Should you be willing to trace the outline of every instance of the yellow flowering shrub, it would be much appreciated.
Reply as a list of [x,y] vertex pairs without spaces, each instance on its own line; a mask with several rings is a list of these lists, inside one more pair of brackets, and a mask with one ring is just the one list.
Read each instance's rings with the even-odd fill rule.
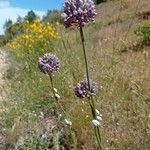
[[[24,21],[22,27],[22,33],[17,35],[8,45],[11,49],[15,49],[18,56],[21,55],[22,55],[25,53],[29,54],[39,50],[39,51],[43,51],[49,49],[53,44],[53,40],[59,38],[58,34],[52,24],[48,23],[43,23],[39,20],[35,20],[34,22],[30,23],[28,21]],[[22,50],[23,52],[23,53],[21,52]]]

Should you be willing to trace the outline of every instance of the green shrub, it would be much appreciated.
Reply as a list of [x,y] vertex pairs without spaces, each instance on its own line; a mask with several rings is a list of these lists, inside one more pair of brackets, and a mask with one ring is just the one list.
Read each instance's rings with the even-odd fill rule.
[[137,35],[142,37],[145,44],[146,44],[150,45],[150,21],[147,22],[143,24],[145,25],[139,26],[135,32]]
[[32,133],[28,135],[28,136],[24,141],[23,145],[20,146],[19,150],[42,150],[46,149],[45,145],[46,145],[44,137],[42,135],[38,136],[36,136],[36,135]]
[[5,39],[3,35],[0,35],[0,47],[5,45]]
[[48,10],[45,16],[43,16],[42,21],[45,22],[56,23],[57,22],[61,23],[62,22],[61,15],[62,12],[58,10]]
[[107,0],[95,0],[95,3],[98,4],[99,4],[106,1]]

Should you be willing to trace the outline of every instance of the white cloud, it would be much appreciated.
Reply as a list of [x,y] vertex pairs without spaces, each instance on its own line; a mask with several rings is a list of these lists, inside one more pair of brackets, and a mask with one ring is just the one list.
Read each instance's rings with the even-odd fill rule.
[[[26,9],[14,7],[11,7],[9,1],[5,0],[0,0],[0,34],[3,34],[4,30],[3,32],[3,26],[6,20],[11,19],[12,21],[16,21],[16,18],[19,16],[24,17],[30,9]],[[33,10],[37,15],[41,17],[42,16],[46,13],[43,11],[37,11]]]
[[10,5],[9,1],[5,0],[0,0],[0,9],[3,9],[9,7]]

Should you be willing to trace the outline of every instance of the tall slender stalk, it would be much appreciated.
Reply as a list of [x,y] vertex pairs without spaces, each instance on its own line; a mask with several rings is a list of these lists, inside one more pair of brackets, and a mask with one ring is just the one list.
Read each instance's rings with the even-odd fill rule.
[[[68,115],[67,114],[60,103],[59,102],[58,97],[57,97],[54,89],[54,85],[52,75],[50,74],[49,76],[51,84],[53,95],[55,99],[55,101],[63,113],[64,117],[67,118],[68,118]],[[72,137],[73,142],[75,145],[76,146],[78,145],[76,143],[73,136],[73,132],[71,126],[69,128],[71,135],[71,139]]]
[[[88,84],[88,90],[89,92],[91,88],[90,81],[89,73],[88,64],[87,56],[85,46],[85,41],[84,36],[83,29],[81,26],[79,32],[80,30],[80,34],[81,40],[83,51],[85,63],[86,75],[86,76]],[[97,140],[98,146],[99,144],[99,149],[102,150],[101,139],[101,134],[99,128],[100,127],[94,127],[94,130],[95,136]],[[89,99],[89,103],[90,105],[93,118],[94,119],[96,119],[95,104],[94,100],[92,95],[90,95]]]
[[82,44],[83,51],[84,55],[85,64],[86,70],[86,75],[88,83],[88,87],[89,89],[88,90],[90,91],[90,80],[89,75],[88,64],[86,52],[85,47],[85,42],[84,35],[82,27],[80,27],[80,33]]
[[67,116],[67,115],[61,104],[59,102],[58,97],[57,97],[54,89],[54,85],[52,75],[49,75],[52,89],[53,95],[56,101],[56,102],[60,108],[63,113],[66,118]]

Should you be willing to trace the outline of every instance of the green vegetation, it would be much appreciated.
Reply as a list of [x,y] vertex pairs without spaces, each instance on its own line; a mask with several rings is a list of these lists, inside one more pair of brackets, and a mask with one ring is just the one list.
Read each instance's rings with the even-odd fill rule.
[[138,28],[135,32],[137,35],[142,37],[144,42],[147,44],[150,44],[150,21],[147,21],[147,22],[140,26]]
[[[23,32],[23,27],[24,23],[28,21],[29,23],[33,23],[34,21],[39,19],[39,17],[34,13],[35,12],[31,10],[31,12],[30,10],[24,18],[23,18],[19,16],[18,17],[16,22],[12,22],[12,20],[10,19],[6,20],[5,24],[4,25],[4,32],[5,30],[4,36],[2,41],[2,38],[0,43],[4,43],[4,45],[11,41],[13,38],[19,34],[22,34]],[[62,22],[61,18],[60,14],[61,16],[61,11],[57,10],[52,10],[54,11],[48,10],[46,15],[42,17],[42,22],[46,24],[47,23],[54,23],[52,24],[60,23]]]
[[0,47],[5,45],[5,40],[3,35],[0,35]]
[[99,4],[106,1],[107,0],[95,0],[95,3],[98,4]]
[[26,15],[24,19],[30,21],[28,22],[32,22],[38,18],[38,16],[33,12],[35,11],[30,10],[32,11],[29,11],[27,15]]
[[44,17],[43,15],[42,21],[45,22],[56,23],[57,22],[61,23],[62,22],[61,15],[61,11],[57,10],[48,10],[46,15]]

